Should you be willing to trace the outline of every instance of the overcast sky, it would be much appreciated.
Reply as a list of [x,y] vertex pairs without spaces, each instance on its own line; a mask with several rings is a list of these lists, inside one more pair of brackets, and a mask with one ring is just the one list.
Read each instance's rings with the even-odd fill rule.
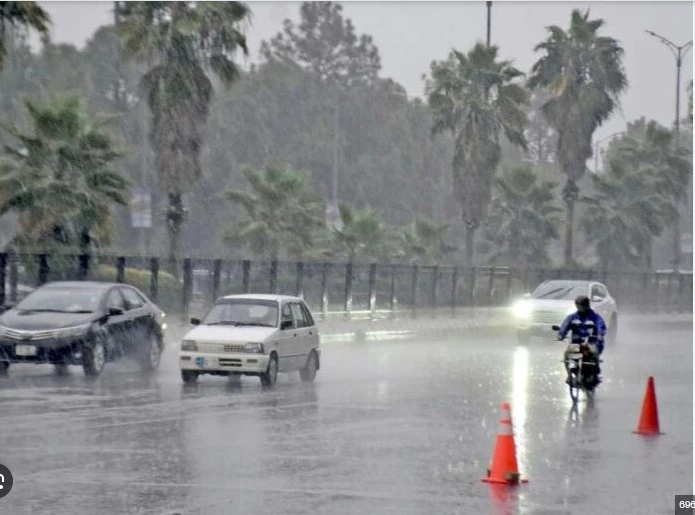
[[[622,112],[618,113],[597,132],[595,141],[625,128],[625,123],[641,116],[669,125],[673,122],[675,111],[676,63],[673,54],[658,40],[644,32],[648,28],[681,45],[691,40],[693,31],[693,5],[692,1],[674,2],[509,2],[493,2],[492,11],[492,43],[500,47],[501,57],[513,60],[517,67],[527,72],[537,57],[532,48],[546,36],[545,26],[556,24],[567,28],[572,8],[590,9],[592,18],[599,17],[607,21],[602,32],[619,40],[625,50],[625,65],[630,87],[622,99]],[[352,20],[358,32],[372,35],[382,57],[382,76],[391,77],[406,87],[409,96],[422,96],[424,84],[420,76],[428,71],[431,60],[444,58],[452,47],[467,51],[477,40],[484,41],[486,36],[486,6],[484,1],[466,2],[344,2],[344,14]],[[82,47],[100,25],[113,21],[112,1],[99,2],[39,2],[52,16],[54,40]],[[247,34],[252,55],[249,61],[256,61],[260,44],[281,29],[283,18],[297,19],[300,3],[296,2],[249,2],[254,17]],[[687,107],[686,86],[692,78],[693,51],[684,60],[681,85],[681,114],[685,115]]]

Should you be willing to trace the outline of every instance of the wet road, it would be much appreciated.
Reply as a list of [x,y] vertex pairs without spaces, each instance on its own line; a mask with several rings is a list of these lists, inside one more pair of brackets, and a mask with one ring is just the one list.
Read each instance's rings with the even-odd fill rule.
[[[508,336],[425,342],[400,341],[324,345],[322,368],[314,385],[303,385],[296,376],[280,376],[276,389],[265,393],[256,378],[243,378],[240,383],[205,375],[197,386],[183,388],[178,374],[175,352],[168,351],[156,376],[144,379],[131,364],[110,365],[97,383],[89,383],[77,367],[64,377],[55,375],[50,367],[13,367],[8,378],[0,378],[0,459],[15,475],[12,492],[0,501],[1,514],[222,514],[233,513],[324,514],[425,513],[560,515],[578,513],[672,515],[674,494],[693,493],[693,361],[691,329],[661,325],[649,331],[623,328],[617,345],[605,351],[604,380],[593,404],[583,401],[573,412],[564,381],[560,344],[540,341],[521,348]],[[491,459],[503,400],[511,403],[520,470],[531,482],[506,493],[480,482]],[[634,435],[648,375],[655,376],[662,435],[654,440]]]

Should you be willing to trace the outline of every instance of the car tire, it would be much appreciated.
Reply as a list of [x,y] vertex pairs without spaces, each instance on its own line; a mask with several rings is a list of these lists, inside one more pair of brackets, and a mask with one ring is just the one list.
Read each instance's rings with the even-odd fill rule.
[[9,367],[10,367],[10,362],[6,361],[0,361],[0,376],[7,375]]
[[54,364],[54,370],[57,375],[62,376],[68,375],[69,367],[70,366],[66,363],[58,363]]
[[528,331],[518,330],[517,333],[517,342],[522,345],[527,345],[530,343],[531,337],[530,332]]
[[197,382],[199,375],[200,374],[196,371],[186,370],[181,370],[181,374],[182,380],[185,384],[193,384]]
[[159,366],[161,360],[162,350],[159,339],[155,334],[151,333],[144,338],[142,347],[139,352],[138,359],[141,371],[147,373],[154,372]]
[[84,348],[82,360],[84,373],[89,377],[98,377],[102,372],[106,362],[106,347],[104,339],[100,337],[97,337],[91,346]]
[[266,372],[260,374],[260,379],[262,386],[267,388],[271,388],[275,386],[277,380],[278,368],[278,361],[277,356],[274,352],[270,357],[270,358]]
[[300,378],[302,382],[313,382],[316,376],[318,368],[318,362],[316,354],[312,349],[305,365],[299,372]]

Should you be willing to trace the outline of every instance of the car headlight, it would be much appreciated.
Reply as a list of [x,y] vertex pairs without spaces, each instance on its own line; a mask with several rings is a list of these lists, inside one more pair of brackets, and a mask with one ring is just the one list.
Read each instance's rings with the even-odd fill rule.
[[264,348],[262,343],[247,343],[244,348],[246,353],[259,353],[259,354],[264,352]]
[[91,327],[91,323],[88,323],[77,326],[65,328],[60,329],[56,331],[56,337],[63,338],[67,338],[84,336],[88,332]]
[[184,351],[196,351],[198,350],[196,342],[191,340],[182,340],[181,343],[181,350]]
[[512,307],[512,311],[515,317],[521,319],[526,319],[530,317],[532,312],[532,308],[530,303],[521,299],[520,301],[516,302]]

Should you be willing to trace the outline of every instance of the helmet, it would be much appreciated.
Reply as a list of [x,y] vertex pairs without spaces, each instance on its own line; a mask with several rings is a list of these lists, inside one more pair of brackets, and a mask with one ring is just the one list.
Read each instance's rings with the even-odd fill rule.
[[590,309],[591,307],[590,300],[587,296],[581,295],[576,297],[575,301],[575,305],[579,311],[585,311]]

